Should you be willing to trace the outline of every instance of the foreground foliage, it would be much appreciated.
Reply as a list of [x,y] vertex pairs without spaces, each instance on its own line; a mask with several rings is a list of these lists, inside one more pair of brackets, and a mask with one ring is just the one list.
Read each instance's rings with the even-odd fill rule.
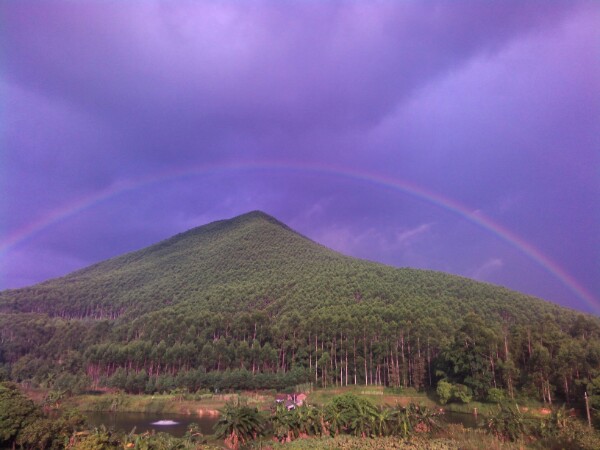
[[27,449],[62,449],[69,445],[75,433],[84,429],[85,421],[82,416],[75,414],[65,414],[51,418],[45,415],[40,408],[22,394],[16,385],[9,383],[0,383],[0,448],[17,447]]
[[225,442],[232,448],[236,448],[265,434],[266,428],[266,418],[259,412],[257,408],[253,408],[244,403],[227,403],[221,413],[219,420],[215,426],[215,432],[218,438],[224,438]]
[[[533,448],[562,448],[589,450],[600,448],[600,435],[579,421],[567,415],[564,409],[555,410],[550,417],[538,418],[522,415],[518,409],[504,404],[488,421],[486,429],[468,430],[460,426],[444,424],[438,414],[419,405],[377,407],[369,401],[350,394],[335,397],[323,407],[307,405],[290,409],[282,405],[275,406],[270,412],[259,411],[243,402],[226,403],[215,429],[216,435],[229,448],[279,448],[279,444],[291,449],[317,449],[321,448],[356,449],[390,449],[397,448],[444,449],[473,448],[492,449]],[[193,424],[182,439],[167,434],[150,432],[141,434],[117,432],[102,427],[87,429],[81,417],[69,414],[50,418],[28,399],[12,383],[0,383],[0,449],[47,450],[71,449],[84,450],[136,449],[143,450],[185,450],[214,448]]]

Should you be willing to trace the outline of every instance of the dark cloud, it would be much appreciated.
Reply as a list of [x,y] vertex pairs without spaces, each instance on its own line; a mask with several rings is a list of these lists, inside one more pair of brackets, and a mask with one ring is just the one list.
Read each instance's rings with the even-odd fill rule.
[[[515,248],[456,214],[398,190],[329,172],[252,169],[209,171],[208,167],[276,162],[346,169],[412,182],[476,209],[529,241],[572,274],[577,281],[599,298],[598,261],[598,149],[600,145],[600,69],[592,43],[598,40],[599,7],[593,2],[293,2],[27,2],[2,3],[0,13],[3,63],[0,70],[3,109],[2,154],[2,230],[7,236],[77,201],[118,184],[153,177],[157,180],[111,197],[46,228],[2,256],[3,287],[27,284],[151,243],[187,228],[254,209],[263,209],[315,239],[350,254],[401,266],[432,268],[488,280],[590,311],[591,307]],[[197,174],[159,180],[160,175],[197,167]],[[522,278],[523,270],[536,276]]]

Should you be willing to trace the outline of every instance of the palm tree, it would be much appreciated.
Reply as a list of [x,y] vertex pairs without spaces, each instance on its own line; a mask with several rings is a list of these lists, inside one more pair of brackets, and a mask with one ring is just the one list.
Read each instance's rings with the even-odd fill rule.
[[516,441],[529,432],[528,420],[526,418],[520,411],[516,405],[514,409],[509,404],[501,404],[497,412],[488,419],[487,423],[487,427],[491,433],[501,440],[508,441]]
[[392,410],[391,414],[393,423],[393,433],[398,435],[405,439],[407,439],[412,433],[413,427],[412,425],[411,414],[408,408],[397,405]]
[[349,412],[350,419],[349,422],[350,428],[354,435],[364,437],[373,436],[376,427],[375,425],[378,411],[374,405],[365,399],[357,398],[352,408]]
[[288,410],[285,404],[278,404],[275,409],[274,413],[271,417],[271,423],[272,421],[274,435],[278,440],[280,442],[286,442],[292,440],[298,436],[301,425],[300,419],[298,413],[295,409]]
[[336,408],[334,404],[329,404],[325,409],[324,416],[323,416],[328,430],[331,437],[334,437],[342,431],[346,422],[346,416],[343,411],[338,408]]
[[436,418],[440,414],[422,405],[416,405],[411,403],[409,406],[409,411],[412,418],[414,427],[419,431],[423,431],[430,432],[440,427]]
[[306,435],[317,435],[321,436],[323,429],[322,422],[323,424],[323,414],[322,410],[314,406],[305,403],[296,409],[300,426],[300,432]]
[[375,420],[375,434],[379,436],[389,436],[391,433],[391,423],[393,418],[394,412],[391,408],[387,407],[380,407],[376,413]]
[[367,400],[352,394],[344,394],[335,397],[325,410],[325,419],[331,436],[334,437],[343,430],[351,433],[355,435],[364,437],[373,435],[375,426],[377,410],[375,406]]
[[257,408],[252,408],[245,404],[238,403],[226,403],[224,408],[220,411],[221,415],[214,429],[217,437],[224,439],[227,446],[234,449],[238,449],[240,444],[244,444],[265,433],[265,421],[263,417],[259,412]]

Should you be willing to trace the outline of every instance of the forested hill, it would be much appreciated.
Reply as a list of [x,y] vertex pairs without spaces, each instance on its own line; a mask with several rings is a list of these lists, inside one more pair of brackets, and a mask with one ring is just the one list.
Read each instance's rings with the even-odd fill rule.
[[237,311],[241,308],[252,308],[255,301],[265,302],[276,299],[279,291],[288,289],[291,284],[314,274],[314,263],[331,266],[349,259],[303,237],[268,215],[257,210],[232,219],[214,222],[185,232],[147,248],[99,263],[61,278],[52,280],[27,288],[0,292],[0,302],[5,311],[42,312],[56,316],[78,318],[114,318],[128,312],[150,311],[185,302],[191,302],[200,308]]
[[438,272],[395,268],[342,255],[307,239],[263,212],[253,212],[196,228],[149,247],[34,286],[0,293],[0,379],[5,378],[64,389],[106,385],[134,392],[154,392],[180,387],[193,391],[201,389],[281,388],[308,381],[322,385],[358,383],[434,389],[440,380],[450,384],[457,397],[527,394],[549,401],[558,396],[564,399],[580,398],[584,390],[600,403],[600,320],[504,288]]
[[317,308],[361,305],[398,306],[411,315],[427,317],[443,315],[459,316],[468,312],[498,316],[511,310],[528,322],[549,313],[556,317],[574,314],[548,303],[503,288],[437,272],[409,269],[398,269],[341,255],[302,236],[267,214],[256,211],[228,220],[218,221],[185,232],[147,248],[99,263],[66,276],[30,287],[0,292],[0,309],[5,312],[33,312],[74,319],[115,319],[123,315],[129,319],[142,313],[165,309],[193,307],[197,310],[225,313],[244,311],[263,311],[271,316],[294,311],[304,314]]

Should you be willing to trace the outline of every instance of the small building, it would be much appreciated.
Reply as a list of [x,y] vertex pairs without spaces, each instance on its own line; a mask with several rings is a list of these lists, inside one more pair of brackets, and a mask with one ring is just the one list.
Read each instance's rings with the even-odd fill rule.
[[294,409],[295,407],[302,406],[307,399],[307,395],[303,393],[294,393],[290,394],[277,394],[274,401],[278,404],[284,404],[288,410]]
[[298,393],[300,394],[296,394],[295,399],[295,403],[299,406],[303,405],[307,398],[307,395],[303,393]]

